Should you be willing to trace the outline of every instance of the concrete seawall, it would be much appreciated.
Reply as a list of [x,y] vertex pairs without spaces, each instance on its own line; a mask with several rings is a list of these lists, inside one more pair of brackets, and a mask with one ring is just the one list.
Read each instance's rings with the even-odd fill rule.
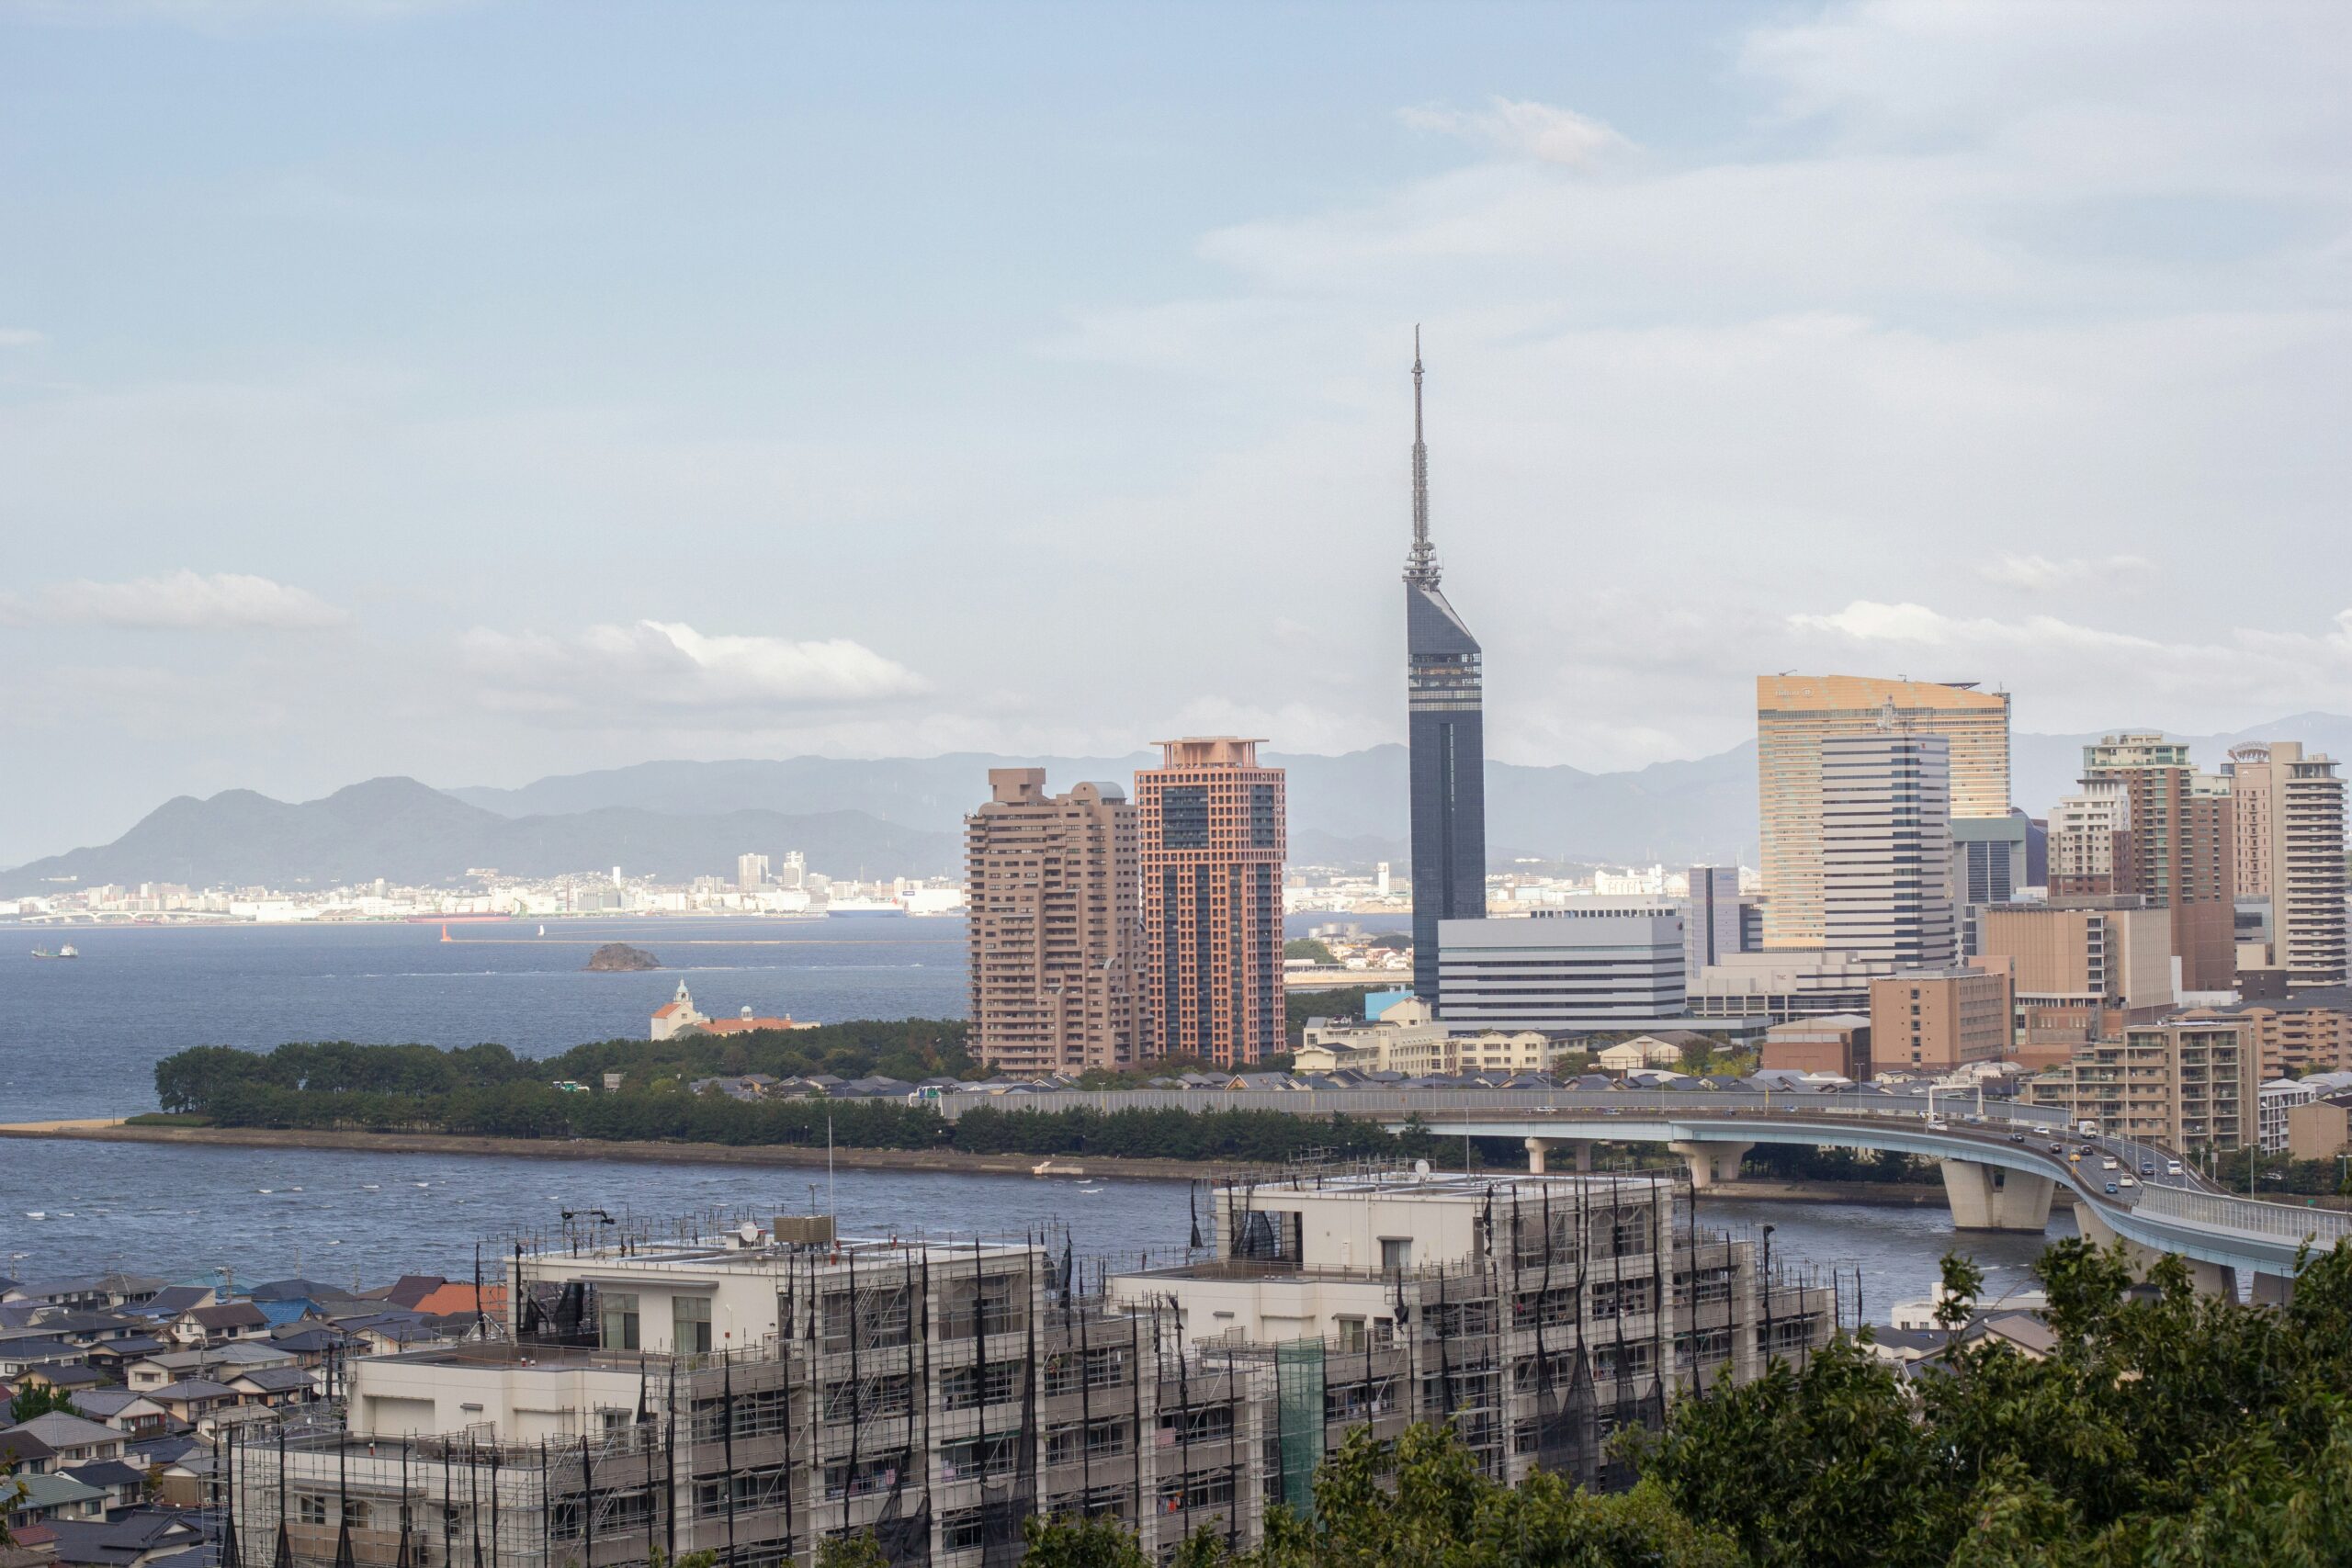
[[[115,1118],[0,1124],[0,1138],[404,1154],[482,1155],[511,1157],[754,1167],[825,1168],[827,1150],[798,1145],[731,1145],[679,1142],[534,1139],[337,1130],[133,1125]],[[1748,1179],[1713,1190],[1710,1197],[1794,1202],[1839,1202],[1912,1207],[1946,1207],[1942,1184],[1796,1182]],[[1040,1156],[1018,1154],[986,1155],[950,1150],[837,1148],[831,1156],[837,1168],[1033,1175]],[[1055,1156],[1051,1176],[1069,1171],[1104,1178],[1182,1179],[1210,1177],[1235,1169],[1238,1162]],[[1508,1168],[1490,1168],[1498,1176],[1512,1173]]]

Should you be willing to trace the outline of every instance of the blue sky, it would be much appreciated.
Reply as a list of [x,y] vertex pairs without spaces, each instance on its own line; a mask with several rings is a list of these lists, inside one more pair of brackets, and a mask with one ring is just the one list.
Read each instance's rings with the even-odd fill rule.
[[2352,12],[2298,6],[812,6],[0,0],[1,749],[44,763],[0,773],[0,863],[113,835],[164,795],[243,785],[302,797],[378,773],[480,784],[663,756],[1117,750],[1171,730],[1238,729],[1311,751],[1396,739],[1410,329],[1427,323],[1436,525],[1455,603],[1486,639],[1497,754],[1609,769],[1720,749],[1748,733],[1751,676],[1796,666],[2004,682],[2026,729],[2140,723],[2210,731],[2352,701],[2352,547],[2346,545],[2347,113],[2338,78]]

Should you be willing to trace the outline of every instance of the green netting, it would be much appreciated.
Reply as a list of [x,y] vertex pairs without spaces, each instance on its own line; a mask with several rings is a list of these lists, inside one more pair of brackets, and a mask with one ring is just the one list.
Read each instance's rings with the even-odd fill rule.
[[1283,1501],[1302,1517],[1312,1517],[1312,1477],[1323,1456],[1325,1411],[1325,1347],[1319,1337],[1280,1343],[1276,1348],[1276,1362]]

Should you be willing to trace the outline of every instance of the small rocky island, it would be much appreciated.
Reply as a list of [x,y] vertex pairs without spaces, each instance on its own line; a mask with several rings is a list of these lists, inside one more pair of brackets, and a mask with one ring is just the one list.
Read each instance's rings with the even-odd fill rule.
[[650,953],[627,943],[614,942],[600,946],[591,955],[585,966],[589,972],[633,972],[653,970],[661,967],[659,961]]

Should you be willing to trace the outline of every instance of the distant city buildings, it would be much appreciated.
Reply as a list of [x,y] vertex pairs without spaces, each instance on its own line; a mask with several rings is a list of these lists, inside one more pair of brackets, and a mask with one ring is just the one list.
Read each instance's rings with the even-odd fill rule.
[[1136,809],[1116,784],[1081,783],[1062,795],[1047,795],[1041,767],[990,770],[991,798],[966,818],[970,1049],[982,1062],[999,1070],[1038,1073],[1125,1068],[1136,1063],[1143,1044],[1143,990],[1148,969],[1139,906],[1139,829]]
[[1904,729],[1890,709],[1883,728],[1824,737],[1818,761],[1820,812],[1819,864],[1824,945],[1867,962],[1905,967],[1947,965],[1957,956],[1956,912],[1951,884],[1951,748],[1945,737]]
[[1872,979],[1870,989],[1870,1047],[1873,1077],[1897,1073],[1936,1076],[1982,1063],[1999,1063],[2012,1053],[2014,1029],[2010,977],[2006,972],[1962,967],[1911,968]]
[[2069,1122],[2092,1122],[2105,1135],[2151,1142],[2185,1154],[2211,1149],[2226,1153],[2245,1146],[2256,1135],[2258,1084],[2256,1057],[2237,1021],[2186,1018],[2126,1028],[2119,1037],[2092,1043],[2064,1065],[2027,1080],[2029,1103],[2063,1109]]
[[1282,878],[1286,840],[1283,771],[1258,763],[1255,739],[1218,736],[1164,741],[1162,764],[1136,773],[1143,921],[1150,971],[1145,1006],[1147,1056],[1194,1055],[1227,1067],[1250,1064],[1283,1050],[1285,1003],[1282,976]]

